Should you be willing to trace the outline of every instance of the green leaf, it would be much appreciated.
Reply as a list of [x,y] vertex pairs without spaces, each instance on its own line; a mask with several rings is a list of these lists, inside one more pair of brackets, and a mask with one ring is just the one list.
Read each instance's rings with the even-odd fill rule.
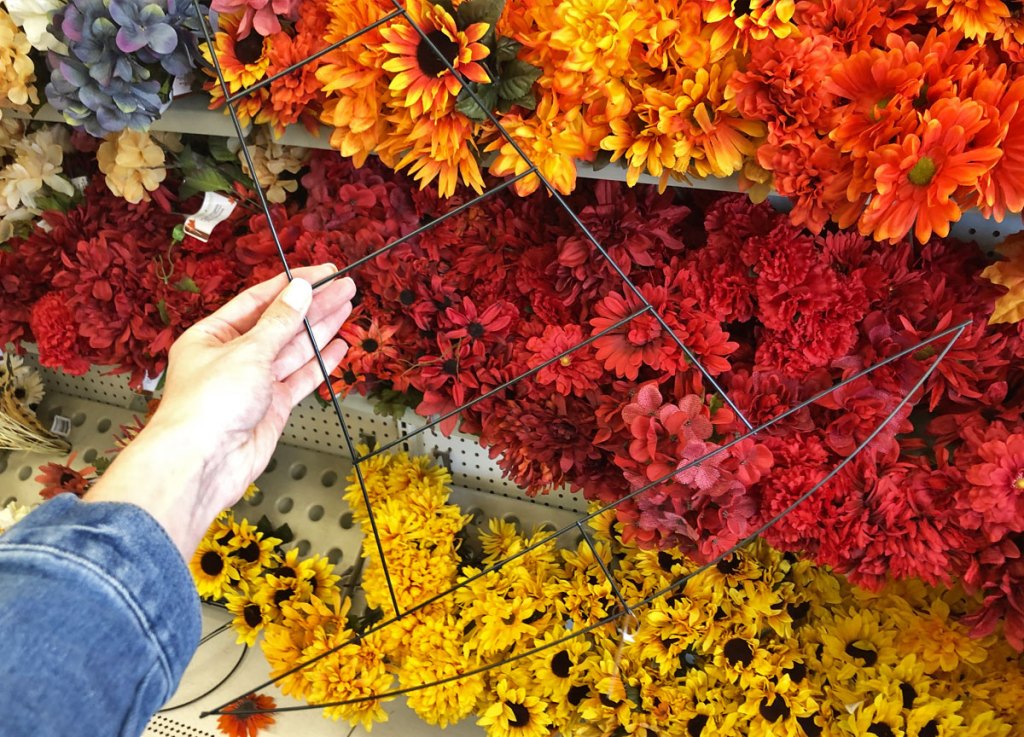
[[[455,107],[456,110],[464,114],[472,120],[482,121],[487,119],[487,112],[494,110],[498,100],[498,94],[497,85],[491,84],[482,85],[475,83],[470,83],[459,94]],[[477,94],[485,106],[481,107],[469,92],[469,86],[474,87]]]
[[173,243],[181,243],[183,240],[185,235],[184,228],[184,224],[178,224],[173,228],[172,232],[171,239]]
[[200,192],[228,192],[232,191],[232,182],[218,169],[214,167],[204,165],[187,175],[184,180],[185,185],[190,186]]
[[227,144],[228,139],[224,138],[214,137],[208,139],[208,146],[211,157],[215,160],[221,162],[237,162],[237,153],[231,151]]
[[529,110],[535,110],[537,105],[537,100],[532,90],[521,98],[514,100],[512,104],[522,107]]
[[469,0],[459,5],[456,11],[457,24],[460,29],[464,29],[473,24],[482,22],[488,24],[493,31],[504,10],[506,0]]
[[93,460],[92,464],[95,469],[97,477],[102,475],[112,463],[112,459],[105,456],[98,456]]
[[601,150],[598,152],[594,160],[591,164],[593,171],[599,171],[611,164],[611,152]]
[[502,70],[501,79],[498,83],[498,93],[500,97],[512,101],[522,99],[532,91],[533,84],[539,77],[542,70],[524,61],[517,59],[513,59],[503,66]]
[[162,299],[157,302],[157,307],[159,315],[163,323],[168,326],[170,325],[170,320],[169,315],[167,311],[166,304],[165,300]]
[[195,281],[186,275],[175,284],[175,288],[181,291],[197,294],[199,294],[200,290]]
[[157,385],[154,391],[157,392],[161,392],[164,388],[166,381],[167,373],[166,369],[161,372]]
[[273,531],[273,537],[280,539],[284,543],[288,543],[294,540],[294,534],[288,524],[284,524]]
[[505,63],[517,58],[519,50],[522,48],[522,44],[515,40],[509,37],[500,37],[497,41],[493,54],[498,63]]

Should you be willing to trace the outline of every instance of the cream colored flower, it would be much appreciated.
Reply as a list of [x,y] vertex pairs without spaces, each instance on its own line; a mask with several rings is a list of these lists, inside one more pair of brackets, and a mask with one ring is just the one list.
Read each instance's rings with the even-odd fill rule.
[[66,3],[62,0],[5,0],[4,5],[12,20],[24,33],[32,47],[42,51],[53,50],[66,53],[66,46],[48,31],[48,25],[55,12],[61,9]]
[[[100,171],[105,174],[107,185],[111,192],[133,204],[150,199],[149,193],[157,189],[166,177],[165,150],[149,133],[126,129],[120,132],[108,135],[97,151],[97,159]],[[158,138],[170,148],[180,150],[180,137],[172,134],[164,134]]]
[[31,510],[29,506],[19,505],[16,501],[12,501],[4,507],[0,509],[0,535],[11,528],[15,524],[25,517]]
[[34,83],[36,79],[34,64],[28,55],[31,48],[28,38],[20,31],[6,11],[0,8],[0,118],[3,108],[28,111],[28,103],[38,104],[39,100]]
[[6,118],[0,118],[0,162],[2,162],[13,149],[16,142],[22,139],[25,133],[25,125],[24,120],[9,116]]
[[[309,156],[309,150],[299,147],[281,145],[273,140],[268,129],[262,128],[256,132],[250,151],[256,171],[256,178],[265,191],[268,201],[278,204],[285,202],[288,193],[296,191],[299,182],[293,178],[281,178],[285,174],[297,174],[305,164]],[[252,176],[243,154],[239,153],[239,160],[245,173]]]
[[60,126],[49,126],[41,129],[15,142],[12,152],[13,161],[0,171],[0,217],[12,217],[17,220],[24,219],[15,212],[21,208],[25,208],[36,213],[36,199],[48,189],[71,197],[75,190],[70,181],[62,175],[63,156],[70,148],[70,139],[68,131]]

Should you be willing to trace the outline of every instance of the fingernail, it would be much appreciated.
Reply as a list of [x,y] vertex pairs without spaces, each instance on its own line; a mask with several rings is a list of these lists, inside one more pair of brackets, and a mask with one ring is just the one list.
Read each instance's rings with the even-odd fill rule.
[[331,274],[337,273],[338,269],[338,268],[335,264],[331,262],[327,262],[327,263],[323,265],[325,266],[329,269]]
[[301,312],[305,310],[311,302],[312,292],[312,288],[309,282],[299,277],[293,279],[283,291],[281,297],[283,302],[296,311]]

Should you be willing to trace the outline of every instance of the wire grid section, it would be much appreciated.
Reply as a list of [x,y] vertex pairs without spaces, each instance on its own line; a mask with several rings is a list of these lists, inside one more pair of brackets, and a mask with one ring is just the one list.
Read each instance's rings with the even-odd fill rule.
[[[545,177],[464,78],[408,13],[401,0],[390,0],[396,8],[373,23],[324,48],[292,66],[230,95],[217,55],[211,53],[213,70],[221,87],[242,152],[250,171],[256,171],[235,104],[238,100],[393,19],[402,18],[482,108],[501,136],[511,145],[527,166],[526,170],[350,264],[312,285],[315,289],[349,273],[369,261],[508,188],[525,177],[537,176],[544,188],[623,281],[624,285],[642,305],[623,319],[548,360],[402,436],[359,456],[308,320],[303,324],[326,384],[362,494],[395,615],[376,624],[350,640],[247,690],[245,694],[261,690],[363,638],[423,609],[525,554],[569,534],[578,534],[593,553],[618,605],[609,615],[588,625],[574,628],[566,636],[518,654],[446,678],[353,699],[297,706],[233,711],[237,715],[266,712],[287,712],[346,705],[396,696],[466,678],[527,657],[616,622],[624,642],[638,622],[636,611],[677,589],[747,545],[813,495],[864,450],[924,385],[971,322],[965,320],[838,382],[757,427],[738,408],[705,367],[606,250],[564,198]],[[747,431],[706,454],[547,535],[513,555],[404,611],[399,607],[361,468],[361,464],[487,399],[494,396],[605,335],[612,333],[645,313],[652,316],[745,426]],[[945,340],[945,344],[925,371],[896,406],[849,455],[785,509],[717,557],[641,601],[627,602],[584,523],[704,462],[772,426],[839,389],[888,364],[912,354],[926,346]],[[258,203],[266,219],[286,275],[293,278],[262,187],[253,180]],[[202,22],[204,41],[213,49],[213,30],[198,0],[191,0]],[[221,714],[241,695],[205,712],[201,716]]]

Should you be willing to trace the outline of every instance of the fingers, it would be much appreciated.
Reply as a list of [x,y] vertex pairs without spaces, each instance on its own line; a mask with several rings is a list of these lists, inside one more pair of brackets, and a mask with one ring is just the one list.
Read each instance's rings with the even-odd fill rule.
[[[288,280],[285,274],[281,273],[271,279],[256,285],[242,292],[202,321],[196,324],[201,325],[206,320],[214,320],[226,324],[239,335],[244,334],[252,329],[266,309],[287,285]],[[336,273],[337,269],[332,263],[315,266],[296,268],[292,272],[293,277],[301,278],[311,283]]]
[[[281,381],[303,366],[316,355],[308,335],[304,330],[300,330],[279,354],[273,365],[273,372],[276,380]],[[340,307],[327,315],[320,321],[311,325],[312,330],[317,347],[322,347],[337,335],[341,326],[351,313],[352,309],[351,302],[345,302]]]
[[[323,382],[324,378],[317,361],[314,357],[299,369],[291,374],[283,383],[290,395],[291,403],[293,407],[312,392]],[[342,339],[335,339],[321,350],[321,355],[328,373],[332,372],[339,364],[347,352],[348,346]]]
[[280,352],[302,327],[302,322],[312,302],[312,289],[310,283],[304,279],[295,277],[270,304],[256,323],[244,336],[243,341],[256,350],[260,358],[266,360],[269,365]]

